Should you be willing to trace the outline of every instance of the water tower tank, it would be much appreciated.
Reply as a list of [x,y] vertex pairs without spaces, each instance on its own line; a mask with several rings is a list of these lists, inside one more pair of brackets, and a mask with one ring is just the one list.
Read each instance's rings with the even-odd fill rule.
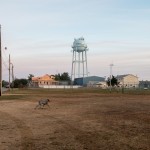
[[82,52],[86,50],[87,50],[87,46],[85,42],[83,37],[80,38],[76,39],[74,39],[74,40],[72,48],[74,49],[72,50],[78,52]]

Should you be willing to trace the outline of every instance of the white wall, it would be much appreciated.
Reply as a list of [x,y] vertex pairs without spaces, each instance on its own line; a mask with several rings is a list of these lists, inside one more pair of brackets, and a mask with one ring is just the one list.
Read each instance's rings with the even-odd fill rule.
[[39,85],[39,87],[44,88],[48,88],[61,89],[65,89],[78,88],[82,86],[78,86],[64,85]]

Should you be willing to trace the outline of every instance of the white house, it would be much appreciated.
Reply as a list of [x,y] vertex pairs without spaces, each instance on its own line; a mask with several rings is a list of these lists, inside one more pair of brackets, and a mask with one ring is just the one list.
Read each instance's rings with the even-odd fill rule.
[[36,77],[32,77],[32,86],[35,87],[42,87],[46,85],[58,85],[59,82],[54,79],[56,78],[52,75],[45,74],[44,76]]
[[120,88],[121,87],[130,88],[135,88],[139,87],[139,81],[137,76],[131,74],[128,74],[124,75],[119,75],[116,77],[119,83]]

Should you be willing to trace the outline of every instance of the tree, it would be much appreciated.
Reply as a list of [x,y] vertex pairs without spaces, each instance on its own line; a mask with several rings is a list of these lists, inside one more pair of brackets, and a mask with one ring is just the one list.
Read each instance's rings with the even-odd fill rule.
[[18,79],[16,78],[13,82],[14,88],[22,88],[27,87],[28,83],[28,80],[26,79]]
[[28,78],[29,84],[32,80],[32,76],[33,77],[35,76],[33,74],[29,74]]
[[65,72],[61,74],[59,73],[55,75],[55,80],[60,81],[71,81],[71,79],[68,73],[66,72]]
[[53,76],[55,76],[55,80],[58,81],[62,80],[61,79],[61,77],[60,73],[57,74]]
[[2,80],[2,87],[7,87],[9,84],[9,82],[4,80]]
[[61,74],[59,73],[55,75],[54,76],[56,81],[61,81],[59,82],[63,81],[61,82],[67,82],[65,83],[71,84],[71,79],[68,73],[66,72],[65,72]]
[[111,81],[110,83],[110,78],[107,79],[107,84],[109,87],[111,82],[111,86],[115,87],[113,86],[117,85],[116,86],[118,85],[118,81],[117,78],[116,78],[113,76],[112,75]]
[[65,73],[61,74],[61,80],[64,81],[71,81],[71,80],[68,73],[67,72],[63,72]]

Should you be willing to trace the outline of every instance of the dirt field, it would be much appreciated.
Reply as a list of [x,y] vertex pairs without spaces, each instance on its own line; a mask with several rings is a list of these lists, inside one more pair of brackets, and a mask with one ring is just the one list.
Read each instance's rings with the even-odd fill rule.
[[[107,94],[95,92],[65,92],[39,92],[25,91],[22,96],[21,92],[13,95],[5,94],[0,98],[0,150],[150,150],[150,95],[143,95],[111,94]],[[43,109],[33,109],[37,105],[37,101],[42,98],[47,98],[51,99],[50,108],[46,107]]]

